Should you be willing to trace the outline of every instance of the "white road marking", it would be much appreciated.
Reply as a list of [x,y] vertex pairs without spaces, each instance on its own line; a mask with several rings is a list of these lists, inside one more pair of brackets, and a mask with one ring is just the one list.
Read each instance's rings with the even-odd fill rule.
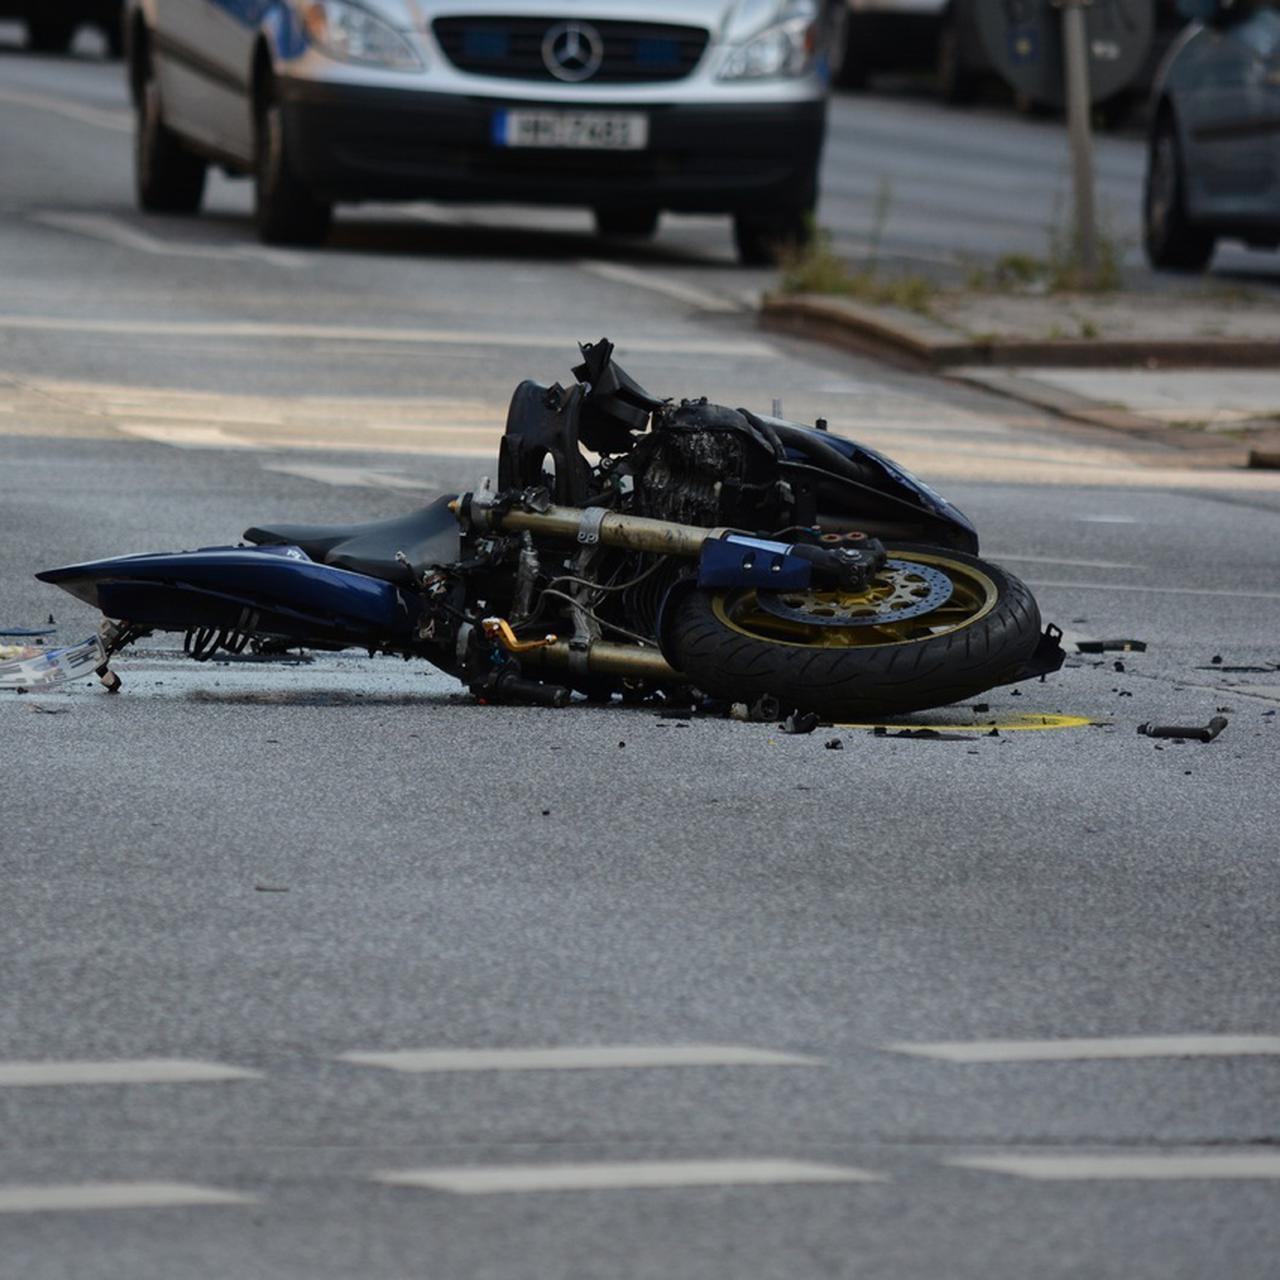
[[1076,522],[1108,524],[1136,524],[1140,522],[1136,517],[1125,515],[1118,515],[1101,514],[1097,515],[1084,515],[1075,517]]
[[0,100],[39,111],[51,112],[73,120],[118,132],[131,133],[133,129],[133,117],[131,112],[105,110],[68,100],[5,86],[0,89]]
[[1150,1180],[1280,1179],[1280,1153],[1260,1151],[1228,1154],[1070,1154],[955,1157],[943,1162],[953,1166],[1008,1174],[1017,1177],[1042,1181]]
[[[482,332],[447,329],[407,329],[367,326],[341,326],[228,321],[126,320],[85,317],[0,314],[0,329],[32,331],[71,332],[186,338],[269,339],[453,346],[498,347],[518,349],[575,349],[582,335]],[[779,354],[775,348],[759,340],[710,340],[678,337],[655,339],[634,337],[622,344],[622,353],[637,352],[676,355],[711,355],[773,359]]]
[[180,1059],[139,1059],[107,1061],[38,1061],[0,1062],[0,1087],[33,1087],[79,1085],[180,1083],[211,1082],[260,1078],[260,1073],[220,1063]]
[[257,1197],[189,1184],[162,1182],[104,1182],[100,1183],[0,1186],[0,1213],[19,1213],[49,1211],[81,1211],[209,1205],[248,1205],[257,1203]]
[[263,466],[263,470],[297,477],[337,487],[364,487],[395,490],[425,492],[434,488],[430,483],[370,468],[346,467],[334,465],[272,464]]
[[31,214],[33,221],[55,228],[153,255],[186,259],[237,260],[248,259],[287,269],[298,269],[308,265],[310,260],[300,254],[247,244],[216,245],[184,241],[171,241],[150,234],[109,215],[88,213],[51,212]]
[[543,1070],[618,1069],[694,1066],[822,1066],[821,1059],[733,1045],[674,1045],[670,1046],[592,1046],[557,1048],[457,1050],[410,1050],[387,1052],[349,1052],[338,1056],[344,1061],[405,1072],[515,1071]]
[[710,1160],[601,1163],[540,1166],[467,1166],[379,1172],[370,1179],[388,1185],[423,1188],[465,1195],[608,1189],[653,1189],[698,1186],[846,1183],[887,1181],[882,1175],[854,1168],[786,1160]]
[[1186,1035],[1028,1040],[957,1041],[926,1043],[896,1042],[882,1046],[889,1051],[962,1063],[985,1063],[1186,1057],[1265,1055],[1280,1055],[1280,1035]]
[[115,424],[119,430],[131,436],[180,448],[259,448],[263,446],[214,426],[196,426],[185,424],[172,424],[128,422],[120,422]]
[[661,295],[692,306],[702,311],[736,313],[744,309],[742,305],[726,298],[650,271],[643,271],[615,263],[585,258],[576,263],[581,269],[600,278]]
[[1140,592],[1155,594],[1273,600],[1280,599],[1280,592],[1161,586],[1131,583],[1108,583],[1069,581],[1062,582],[1025,579],[1027,585],[1040,589],[1079,589],[1103,591],[1118,591],[1127,593]]
[[1140,569],[1146,566],[1134,563],[1079,559],[983,550],[983,558],[998,562],[1006,560],[1021,563],[1028,563],[1104,569]]

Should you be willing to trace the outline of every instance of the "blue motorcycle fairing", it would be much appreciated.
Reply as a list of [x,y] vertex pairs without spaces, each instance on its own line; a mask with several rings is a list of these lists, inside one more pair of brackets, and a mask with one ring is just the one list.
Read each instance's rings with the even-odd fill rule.
[[[245,628],[269,634],[356,645],[408,643],[420,610],[417,599],[390,583],[312,561],[295,545],[208,547],[191,552],[131,555],[41,571],[36,578],[56,585],[110,617],[153,629],[184,631],[192,627]],[[259,615],[252,628],[246,628],[246,612]]]
[[[978,543],[977,529],[968,517],[950,502],[903,467],[873,448],[836,434],[804,425],[762,415],[756,415],[772,426],[782,425],[804,432],[870,471],[888,492],[918,505],[934,517],[954,526],[976,552]],[[787,446],[785,450],[786,462],[814,465],[812,459],[797,449]]]

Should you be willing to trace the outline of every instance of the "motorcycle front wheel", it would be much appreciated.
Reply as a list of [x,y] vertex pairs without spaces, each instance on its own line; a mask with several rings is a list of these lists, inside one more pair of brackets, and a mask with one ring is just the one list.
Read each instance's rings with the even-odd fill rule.
[[962,700],[1018,678],[1018,671],[1035,650],[1041,633],[1038,607],[1026,586],[1002,569],[967,554],[938,548],[905,547],[888,550],[888,562],[864,593],[812,589],[777,592],[689,589],[675,599],[665,630],[670,659],[680,672],[705,693],[734,702],[751,702],[768,693],[786,707],[815,712],[832,721],[853,721],[920,710]]

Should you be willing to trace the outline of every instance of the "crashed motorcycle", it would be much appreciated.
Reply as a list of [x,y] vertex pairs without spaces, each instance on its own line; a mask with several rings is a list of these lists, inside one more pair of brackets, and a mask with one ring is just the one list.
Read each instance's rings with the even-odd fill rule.
[[90,642],[9,666],[10,685],[96,671],[110,689],[119,685],[109,660],[129,643],[153,632],[183,632],[185,652],[197,660],[225,653],[357,649],[428,660],[484,699],[561,706],[572,697],[687,700],[695,694],[731,703],[760,702],[845,723],[945,704],[1057,669],[1064,660],[1057,630],[1042,627],[1033,595],[1014,575],[978,558],[978,533],[957,509],[880,453],[826,430],[700,399],[670,400],[647,393],[614,362],[611,342],[584,344],[572,386],[524,381],[512,396],[494,483],[438,499],[400,518],[353,525],[260,524],[247,529],[240,544],[175,553],[132,555],[47,570],[36,575],[99,609],[107,619]]

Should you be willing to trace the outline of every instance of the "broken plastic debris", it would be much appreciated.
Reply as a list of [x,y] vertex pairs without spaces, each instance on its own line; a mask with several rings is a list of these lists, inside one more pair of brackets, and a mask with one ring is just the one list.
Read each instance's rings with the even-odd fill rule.
[[789,715],[779,726],[780,732],[791,735],[804,735],[812,733],[819,724],[820,719],[817,713],[796,711]]
[[1141,735],[1154,738],[1169,738],[1179,740],[1193,740],[1207,743],[1213,741],[1228,724],[1227,718],[1222,716],[1214,716],[1206,726],[1176,726],[1145,723],[1139,726],[1137,732]]
[[1215,657],[1210,665],[1197,666],[1196,670],[1212,670],[1218,672],[1227,673],[1276,674],[1280,667],[1272,662],[1265,665],[1224,665],[1220,657]]
[[[937,740],[977,740],[974,734],[950,732],[927,727],[915,729],[905,728],[891,733],[886,726],[876,726],[873,730],[873,735],[879,737]],[[993,735],[998,736],[993,729]]]
[[840,738],[834,738],[826,741],[824,744],[825,749],[832,750],[843,750],[844,744]]
[[56,627],[47,626],[45,627],[0,627],[0,637],[31,639],[56,634]]
[[1145,642],[1134,639],[1104,639],[1100,640],[1079,640],[1076,645],[1077,651],[1083,653],[1100,653],[1113,651],[1130,652],[1145,652],[1147,647]]
[[23,691],[46,688],[95,674],[107,661],[107,654],[100,639],[96,635],[80,644],[70,647],[46,650],[36,649],[13,659],[0,661],[0,688],[17,689]]

